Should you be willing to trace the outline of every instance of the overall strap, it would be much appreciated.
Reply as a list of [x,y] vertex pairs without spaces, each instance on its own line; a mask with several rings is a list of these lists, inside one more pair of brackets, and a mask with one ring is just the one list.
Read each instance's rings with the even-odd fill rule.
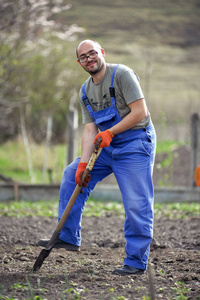
[[114,83],[114,79],[116,70],[118,67],[118,65],[116,65],[113,71],[111,80],[111,84],[109,89],[112,103],[112,105],[115,105],[115,91],[113,83]]
[[82,92],[83,94],[82,99],[86,107],[89,103],[85,90],[86,82],[82,85]]
[[92,112],[93,114],[93,111],[88,99],[85,91],[86,81],[82,86],[82,92],[83,94],[82,99],[90,114],[90,116]]

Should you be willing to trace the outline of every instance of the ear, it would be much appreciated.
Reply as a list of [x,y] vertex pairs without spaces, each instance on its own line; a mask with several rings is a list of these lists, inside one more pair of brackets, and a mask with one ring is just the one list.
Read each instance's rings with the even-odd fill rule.
[[82,66],[79,60],[77,58],[77,61],[81,67],[82,67]]
[[103,56],[104,58],[105,56],[105,51],[102,47],[101,52]]

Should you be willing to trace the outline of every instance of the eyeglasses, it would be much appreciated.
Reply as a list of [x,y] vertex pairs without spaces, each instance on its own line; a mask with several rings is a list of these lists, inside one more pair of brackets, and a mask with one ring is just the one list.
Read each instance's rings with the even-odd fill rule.
[[97,57],[98,53],[97,51],[91,51],[89,55],[83,55],[77,60],[81,63],[83,63],[87,61],[89,59],[87,58],[93,59]]

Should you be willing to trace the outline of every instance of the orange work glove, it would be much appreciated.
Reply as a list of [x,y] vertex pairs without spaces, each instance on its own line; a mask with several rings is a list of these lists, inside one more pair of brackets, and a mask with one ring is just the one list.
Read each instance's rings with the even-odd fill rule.
[[82,177],[88,163],[86,162],[80,162],[78,165],[78,166],[75,176],[75,180],[76,184],[78,184],[80,186],[86,187],[89,182],[91,178],[91,177],[90,173],[85,179],[83,183],[82,182]]
[[97,134],[94,140],[94,145],[99,137],[103,139],[102,140],[100,144],[100,146],[101,148],[108,147],[110,144],[112,140],[112,139],[114,136],[108,128],[106,131],[101,132]]

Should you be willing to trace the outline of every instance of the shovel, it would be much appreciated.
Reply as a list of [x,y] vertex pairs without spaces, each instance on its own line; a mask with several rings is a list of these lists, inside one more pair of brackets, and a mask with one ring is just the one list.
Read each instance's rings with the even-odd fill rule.
[[[82,186],[76,185],[76,187],[67,205],[59,222],[54,232],[53,233],[51,238],[43,250],[42,250],[37,258],[33,267],[33,271],[35,271],[39,270],[42,265],[44,261],[49,255],[59,237],[61,231],[73,206],[78,196],[82,189]],[[83,174],[82,181],[83,182],[85,181],[84,180],[89,174],[92,170],[97,159],[101,152],[102,148],[100,148],[100,144],[102,140],[101,138],[98,138],[95,144],[94,149],[88,163],[86,168]]]

